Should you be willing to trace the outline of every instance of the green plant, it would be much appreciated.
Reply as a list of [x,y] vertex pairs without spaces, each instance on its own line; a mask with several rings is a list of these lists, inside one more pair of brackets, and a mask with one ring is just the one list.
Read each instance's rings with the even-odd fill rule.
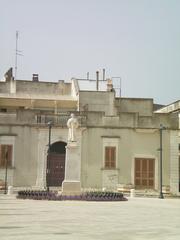
[[26,190],[22,190],[24,191],[19,191],[18,194],[17,198],[21,199],[25,199],[44,200],[52,200],[56,201],[69,200],[88,201],[127,201],[127,199],[122,195],[124,194],[117,192],[105,191],[88,191],[83,193],[79,195],[58,195],[58,193],[56,192],[48,191],[50,192],[44,191],[38,191]]

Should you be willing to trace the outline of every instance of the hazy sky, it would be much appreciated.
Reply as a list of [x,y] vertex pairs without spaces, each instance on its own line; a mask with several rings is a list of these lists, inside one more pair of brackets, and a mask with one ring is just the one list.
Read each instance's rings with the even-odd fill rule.
[[57,81],[61,79],[69,80],[73,77],[81,78],[85,78],[88,71],[90,74],[90,78],[95,78],[95,71],[105,68],[107,77],[121,76],[122,80],[122,97],[141,97],[153,98],[156,103],[167,104],[180,99],[180,0],[0,0],[0,7],[1,11],[0,18],[0,77],[1,79],[8,68],[15,65],[15,40],[16,30],[19,31],[18,49],[23,51],[23,57],[18,57],[18,79],[25,79],[30,80],[32,77],[32,73],[38,73],[41,81]]

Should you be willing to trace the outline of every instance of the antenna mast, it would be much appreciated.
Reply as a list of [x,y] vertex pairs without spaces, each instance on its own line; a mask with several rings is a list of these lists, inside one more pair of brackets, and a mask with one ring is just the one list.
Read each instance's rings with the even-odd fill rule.
[[18,41],[19,33],[20,32],[16,31],[16,42],[15,57],[15,81],[17,78],[17,66],[18,62],[17,59],[18,61],[18,56],[24,56],[20,53],[22,53],[22,51],[18,50]]
[[16,31],[16,44],[15,57],[15,79],[16,81],[17,73],[17,61],[18,49],[17,51],[18,43],[18,31]]

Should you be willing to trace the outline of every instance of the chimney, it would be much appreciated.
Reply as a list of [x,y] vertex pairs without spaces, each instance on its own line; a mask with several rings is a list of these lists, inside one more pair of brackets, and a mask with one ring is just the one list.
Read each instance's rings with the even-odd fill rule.
[[113,91],[113,87],[112,80],[111,79],[107,79],[107,91]]
[[96,89],[98,92],[99,88],[99,71],[96,71]]
[[103,81],[105,81],[105,69],[103,69]]
[[32,81],[34,82],[38,82],[39,81],[39,77],[38,74],[33,74],[32,77]]
[[89,80],[89,72],[87,72],[87,80]]
[[13,75],[13,68],[11,67],[5,74],[4,76],[7,83],[8,82],[13,81],[14,80]]
[[16,93],[16,81],[14,80],[13,73],[13,68],[11,68],[5,73],[4,78],[5,76],[5,81],[8,82],[9,88],[9,93]]

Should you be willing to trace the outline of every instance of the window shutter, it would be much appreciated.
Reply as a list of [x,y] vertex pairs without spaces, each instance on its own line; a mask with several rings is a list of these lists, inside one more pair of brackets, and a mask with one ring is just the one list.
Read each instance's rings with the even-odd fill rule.
[[10,167],[12,166],[12,145],[0,145],[0,167],[6,167],[6,160],[7,162],[7,166]]
[[12,145],[7,145],[7,166],[10,167],[12,166]]
[[115,168],[116,166],[116,147],[105,147],[105,168]]

